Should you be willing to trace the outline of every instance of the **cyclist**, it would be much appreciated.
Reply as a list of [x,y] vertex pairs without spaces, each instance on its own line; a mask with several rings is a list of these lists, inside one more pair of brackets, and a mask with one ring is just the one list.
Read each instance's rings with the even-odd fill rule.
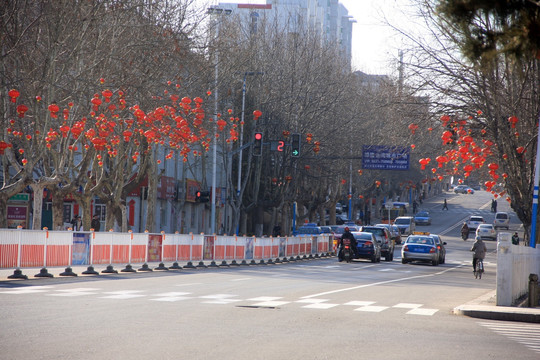
[[479,236],[477,236],[473,245],[471,249],[474,252],[473,257],[473,273],[476,269],[476,264],[478,259],[479,259],[483,260],[487,251],[487,248],[485,244]]
[[466,222],[465,221],[461,229],[462,238],[465,239],[467,239],[469,234],[469,228]]

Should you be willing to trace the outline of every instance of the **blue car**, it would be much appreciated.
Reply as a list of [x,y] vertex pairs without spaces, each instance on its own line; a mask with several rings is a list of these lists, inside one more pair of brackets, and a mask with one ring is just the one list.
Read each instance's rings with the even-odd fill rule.
[[352,232],[357,242],[358,258],[369,259],[373,263],[381,261],[381,245],[377,241],[373,233],[365,232]]
[[431,217],[428,211],[420,211],[415,215],[414,220],[416,225],[431,225]]

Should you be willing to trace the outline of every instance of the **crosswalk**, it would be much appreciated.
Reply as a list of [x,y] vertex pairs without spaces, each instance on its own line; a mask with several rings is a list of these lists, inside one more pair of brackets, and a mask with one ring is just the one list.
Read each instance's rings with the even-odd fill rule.
[[540,324],[508,322],[497,322],[493,321],[491,322],[479,322],[479,325],[487,328],[500,335],[524,345],[526,347],[540,355]]
[[99,288],[89,287],[57,288],[53,285],[48,286],[41,286],[6,288],[0,288],[0,299],[10,296],[39,295],[50,297],[75,298],[82,297],[90,297],[114,301],[126,301],[137,299],[159,302],[173,303],[190,301],[202,304],[225,305],[233,305],[239,307],[272,308],[287,306],[296,306],[304,309],[319,310],[327,310],[338,307],[347,308],[358,313],[377,313],[392,310],[403,312],[408,315],[425,316],[431,316],[437,313],[440,309],[425,308],[424,304],[406,303],[391,304],[362,299],[343,302],[334,302],[330,299],[316,298],[310,298],[290,299],[278,296],[263,296],[243,298],[235,294],[199,294],[189,291],[177,291],[173,289],[167,292],[158,292],[154,293],[150,291],[129,289],[112,291],[105,291]]

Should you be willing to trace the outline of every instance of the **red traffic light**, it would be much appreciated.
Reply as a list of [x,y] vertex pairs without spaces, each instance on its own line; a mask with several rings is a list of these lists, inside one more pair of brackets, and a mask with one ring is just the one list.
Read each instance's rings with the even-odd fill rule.
[[262,140],[262,133],[255,133],[255,140]]

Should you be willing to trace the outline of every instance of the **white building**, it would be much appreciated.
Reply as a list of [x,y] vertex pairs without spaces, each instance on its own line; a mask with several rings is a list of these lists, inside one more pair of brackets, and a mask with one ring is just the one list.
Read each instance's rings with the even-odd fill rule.
[[337,0],[267,0],[265,4],[221,3],[212,7],[231,11],[231,14],[238,15],[244,22],[250,26],[249,30],[251,34],[257,33],[259,24],[263,19],[268,23],[277,23],[282,31],[289,33],[297,33],[300,27],[318,33],[323,41],[335,44],[341,48],[344,58],[350,62],[352,50],[352,26],[355,21],[348,13],[347,9]]

